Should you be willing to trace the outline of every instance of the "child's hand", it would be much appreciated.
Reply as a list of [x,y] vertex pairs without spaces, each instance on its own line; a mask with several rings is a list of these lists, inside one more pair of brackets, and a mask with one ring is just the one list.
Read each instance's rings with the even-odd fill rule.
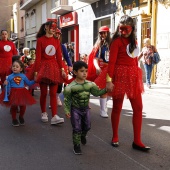
[[70,113],[66,113],[66,117],[69,118],[71,117]]
[[62,77],[65,78],[66,78],[66,74],[63,70],[62,72]]
[[4,85],[8,85],[8,81],[6,79],[4,82]]
[[36,83],[37,79],[37,72],[35,72],[34,75],[34,80]]
[[73,67],[69,66],[68,68],[69,72],[72,72],[73,71]]

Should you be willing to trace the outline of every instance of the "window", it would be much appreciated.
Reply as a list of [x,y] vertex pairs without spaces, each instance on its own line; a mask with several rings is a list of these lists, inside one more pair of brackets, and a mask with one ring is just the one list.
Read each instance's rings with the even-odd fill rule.
[[32,47],[36,48],[36,40],[33,40],[32,43]]
[[31,13],[31,28],[37,27],[36,26],[36,14],[35,13]]
[[30,24],[30,18],[28,12],[26,15],[25,21],[26,19],[25,23],[26,21],[26,30],[29,29],[29,24],[30,26],[29,22]]
[[23,32],[24,30],[24,17],[21,17],[21,30],[19,31]]
[[47,19],[47,15],[46,17],[47,12],[46,7],[46,3],[42,4],[42,23],[45,23]]
[[105,4],[108,4],[108,0],[105,0]]

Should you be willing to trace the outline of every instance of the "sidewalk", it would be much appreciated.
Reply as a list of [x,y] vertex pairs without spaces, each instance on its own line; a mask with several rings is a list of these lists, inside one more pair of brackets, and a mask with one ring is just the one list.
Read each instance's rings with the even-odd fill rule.
[[163,94],[170,95],[170,85],[156,84],[152,84],[150,90],[146,85],[145,83],[144,85],[145,93],[159,93]]

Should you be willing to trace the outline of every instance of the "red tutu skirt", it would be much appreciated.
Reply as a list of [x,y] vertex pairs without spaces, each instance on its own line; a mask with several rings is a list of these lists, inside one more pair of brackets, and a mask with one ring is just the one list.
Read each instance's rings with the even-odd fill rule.
[[5,58],[0,58],[0,75],[5,75],[3,74],[8,75],[11,73],[12,59],[10,58],[3,57]]
[[63,83],[63,80],[62,76],[61,71],[56,60],[46,60],[42,61],[40,68],[38,72],[37,78],[37,82],[39,83],[42,82],[40,83],[50,84],[54,84]]
[[102,89],[106,88],[106,80],[107,68],[109,67],[106,67],[102,68],[102,72],[101,72],[99,76],[98,74],[98,77],[94,80],[96,81],[94,81],[99,88]]
[[114,72],[114,76],[112,82],[113,80],[114,87],[113,91],[110,93],[108,94],[116,98],[122,98],[126,93],[127,97],[132,99],[136,98],[137,95],[143,93],[144,91],[144,87],[142,79],[142,71],[139,67],[135,66],[120,65],[116,65]]
[[5,91],[3,91],[0,95],[0,104],[4,106],[9,107],[12,105],[22,106],[23,105],[32,105],[36,103],[36,100],[34,99],[26,88],[11,88],[10,93],[10,95],[8,97],[8,101],[4,102],[6,101],[3,101],[5,97]]

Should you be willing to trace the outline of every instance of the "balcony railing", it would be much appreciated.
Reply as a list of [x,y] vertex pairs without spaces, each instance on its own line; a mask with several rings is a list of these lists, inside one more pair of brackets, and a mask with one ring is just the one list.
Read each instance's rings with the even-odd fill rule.
[[68,0],[57,0],[55,3],[56,7],[51,10],[51,12],[52,14],[63,15],[65,14],[73,11],[73,7],[70,5],[68,5]]
[[91,4],[96,2],[100,0],[79,0],[80,2],[89,3]]
[[55,3],[56,7],[60,7],[62,5],[68,5],[68,0],[57,0]]
[[27,10],[33,6],[41,0],[20,0],[20,10]]

